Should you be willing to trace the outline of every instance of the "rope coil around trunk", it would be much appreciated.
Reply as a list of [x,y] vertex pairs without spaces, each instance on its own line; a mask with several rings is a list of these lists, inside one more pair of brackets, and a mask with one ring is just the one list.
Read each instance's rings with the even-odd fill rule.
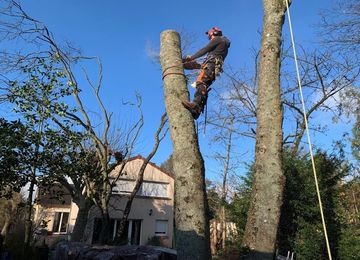
[[[185,74],[183,73],[183,69],[182,64],[180,65],[176,65],[170,66],[165,69],[164,70],[162,74],[162,79],[163,81],[165,77],[169,75],[181,75],[185,77],[186,78]],[[172,69],[176,69],[180,70],[180,72],[178,71],[173,71],[175,72],[169,71],[169,72],[167,71]]]

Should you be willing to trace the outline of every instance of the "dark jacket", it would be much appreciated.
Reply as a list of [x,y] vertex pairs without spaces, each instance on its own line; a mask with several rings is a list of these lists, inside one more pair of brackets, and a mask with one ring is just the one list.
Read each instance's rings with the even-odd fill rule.
[[215,36],[206,46],[198,51],[192,56],[191,57],[192,59],[196,59],[208,53],[207,60],[217,57],[221,57],[224,61],[228,53],[228,49],[230,46],[230,42],[226,37],[222,36]]

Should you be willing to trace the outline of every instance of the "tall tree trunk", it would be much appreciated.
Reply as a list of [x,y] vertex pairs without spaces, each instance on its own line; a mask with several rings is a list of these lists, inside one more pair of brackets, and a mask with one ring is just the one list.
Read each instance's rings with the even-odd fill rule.
[[34,167],[29,187],[29,192],[28,197],[26,203],[25,222],[25,229],[24,248],[24,253],[26,254],[30,246],[31,239],[32,235],[32,221],[33,201],[33,196],[36,178],[36,172],[35,167]]
[[83,196],[83,197],[74,200],[74,202],[78,207],[79,208],[74,227],[73,231],[71,235],[71,241],[75,241],[78,242],[83,241],[83,236],[85,232],[86,224],[87,224],[88,216],[89,211],[94,204],[91,200]]
[[226,244],[226,216],[225,207],[226,206],[222,205],[221,210],[221,244],[222,250],[225,250]]
[[179,259],[211,259],[210,248],[208,210],[205,188],[205,175],[204,162],[200,152],[193,118],[190,113],[182,106],[181,101],[189,99],[189,94],[187,88],[182,65],[182,61],[180,45],[180,36],[176,31],[168,30],[161,33],[161,42],[160,59],[162,67],[164,83],[164,92],[165,104],[170,126],[171,138],[173,146],[173,160],[175,176],[175,218],[176,246]]
[[283,187],[285,182],[282,167],[282,118],[283,114],[280,99],[280,67],[281,35],[286,7],[284,0],[263,0],[264,10],[263,27],[261,47],[261,56],[259,70],[259,79],[257,109],[257,122],[255,156],[255,177],[252,194],[250,208],[248,214],[243,242],[243,246],[250,249],[249,259],[273,259],[275,248],[276,238],[282,200]]
[[222,250],[224,250],[226,246],[226,217],[225,206],[227,194],[227,179],[229,171],[230,164],[230,160],[232,144],[232,132],[233,134],[232,126],[233,121],[231,119],[231,127],[229,130],[229,134],[227,144],[227,148],[225,162],[223,175],[222,194],[221,200],[222,200],[221,212],[220,216],[221,226],[221,234],[222,246]]

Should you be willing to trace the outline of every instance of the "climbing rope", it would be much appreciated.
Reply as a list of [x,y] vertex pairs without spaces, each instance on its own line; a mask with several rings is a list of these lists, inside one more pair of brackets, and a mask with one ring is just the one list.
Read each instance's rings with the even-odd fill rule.
[[[162,79],[163,81],[165,77],[169,75],[182,75],[186,78],[185,74],[181,71],[183,71],[183,69],[182,65],[172,65],[174,66],[170,66],[165,69],[164,70],[162,75]],[[180,72],[178,71],[173,72],[171,71],[169,72],[167,71],[172,69],[177,69],[181,70]]]
[[310,154],[312,165],[313,172],[317,194],[322,222],[327,249],[329,260],[332,260],[332,257],[328,238],[326,225],[324,216],[323,209],[318,182],[318,181],[313,153],[312,145],[309,131],[307,118],[305,105],[302,88],[298,64],[296,51],[294,38],[293,35],[292,25],[290,12],[288,0],[286,0],[287,13],[291,39],[295,65],[296,70],[297,78],[300,94],[302,105],[303,115],[305,123],[307,136],[309,147]]

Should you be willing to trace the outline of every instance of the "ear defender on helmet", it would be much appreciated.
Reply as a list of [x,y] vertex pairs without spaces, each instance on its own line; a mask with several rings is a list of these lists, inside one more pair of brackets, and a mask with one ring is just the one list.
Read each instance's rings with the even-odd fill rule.
[[213,27],[213,28],[206,32],[204,33],[208,35],[209,40],[210,40],[212,36],[222,36],[222,32],[221,29],[220,29],[217,27]]

